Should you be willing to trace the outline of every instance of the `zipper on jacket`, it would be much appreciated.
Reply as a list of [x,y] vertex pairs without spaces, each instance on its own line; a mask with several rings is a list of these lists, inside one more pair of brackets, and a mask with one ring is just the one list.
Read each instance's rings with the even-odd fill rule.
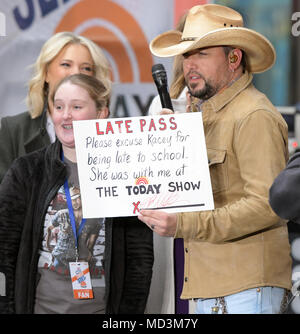
[[62,169],[59,174],[54,185],[50,190],[45,200],[45,204],[42,211],[41,219],[38,230],[37,229],[38,235],[38,241],[36,247],[33,251],[33,256],[31,264],[33,268],[32,273],[33,277],[30,288],[28,292],[28,304],[29,302],[28,309],[31,311],[28,313],[34,313],[34,303],[37,283],[38,261],[40,255],[39,250],[43,237],[44,222],[47,211],[50,204],[55,195],[63,184],[64,180],[60,181],[61,175],[64,173],[65,169]]

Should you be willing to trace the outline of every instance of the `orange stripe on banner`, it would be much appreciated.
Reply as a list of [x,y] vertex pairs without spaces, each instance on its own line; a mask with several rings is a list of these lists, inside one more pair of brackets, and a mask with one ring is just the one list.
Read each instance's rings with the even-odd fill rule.
[[174,0],[174,27],[176,26],[181,16],[194,6],[209,3],[209,1],[207,0]]
[[[141,27],[132,15],[122,7],[112,1],[104,0],[84,0],[79,2],[72,7],[70,9],[62,19],[55,30],[55,32],[66,31],[75,31],[82,23],[95,19],[100,19],[107,22],[117,28],[126,38],[134,52],[139,70],[140,76],[139,80],[142,82],[152,82],[152,77],[151,70],[153,63],[153,59],[149,49],[148,42]],[[97,34],[97,43],[102,47],[108,47],[106,33],[103,29],[103,34]],[[118,59],[120,55],[124,56],[124,51],[119,40],[113,51],[112,57]],[[122,75],[119,76],[126,79],[124,80],[131,80],[131,73],[129,73],[125,62],[121,69]],[[89,32],[91,27],[88,28]]]
[[[89,272],[89,268],[87,268],[82,272],[84,276],[86,274]],[[77,280],[78,276],[76,275],[77,276],[73,276],[72,279],[72,283]]]
[[128,55],[122,43],[118,40],[117,36],[110,31],[103,27],[92,27],[82,32],[82,34],[92,40],[101,47],[107,50],[110,54],[114,56],[113,58],[118,68],[118,72],[120,76],[120,82],[133,82],[133,72]]

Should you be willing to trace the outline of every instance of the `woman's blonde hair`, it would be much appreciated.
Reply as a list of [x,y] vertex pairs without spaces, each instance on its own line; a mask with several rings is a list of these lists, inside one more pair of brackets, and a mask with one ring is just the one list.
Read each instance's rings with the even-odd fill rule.
[[69,32],[61,32],[54,35],[44,44],[36,61],[33,65],[34,71],[33,77],[31,79],[28,84],[29,89],[26,99],[27,106],[32,118],[35,118],[41,115],[48,97],[48,85],[45,80],[46,78],[48,66],[64,47],[69,44],[80,44],[88,48],[89,51],[94,62],[94,76],[101,81],[108,91],[111,92],[111,79],[110,81],[111,73],[109,64],[101,48],[92,41],[85,37]]
[[[183,62],[183,55],[179,55],[174,57],[173,66],[173,72],[172,79],[170,87],[170,94],[171,98],[176,99],[178,98],[182,91],[185,86],[185,80],[183,72],[183,66],[182,62]],[[184,28],[186,17],[188,13],[186,11],[180,18],[177,24],[175,29],[178,31],[182,32]]]
[[183,72],[183,66],[182,62],[183,62],[183,55],[179,55],[174,57],[173,66],[173,72],[172,79],[170,87],[170,97],[173,99],[177,99],[180,95],[186,84]]
[[66,77],[61,80],[55,87],[50,97],[53,103],[55,99],[55,95],[57,91],[63,84],[68,83],[81,87],[86,90],[93,101],[95,102],[97,110],[99,111],[105,107],[108,107],[111,94],[111,89],[106,87],[103,82],[95,77],[84,74],[78,73],[80,74],[74,74]]

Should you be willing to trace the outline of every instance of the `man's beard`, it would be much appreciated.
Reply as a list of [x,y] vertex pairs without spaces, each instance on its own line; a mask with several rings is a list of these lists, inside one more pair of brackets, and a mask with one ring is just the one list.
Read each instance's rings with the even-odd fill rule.
[[207,82],[201,75],[201,77],[204,82],[204,86],[202,89],[196,90],[195,89],[197,85],[195,84],[193,84],[189,85],[186,80],[186,84],[189,92],[191,95],[192,96],[197,98],[201,100],[207,100],[209,99],[217,93],[217,89],[210,84],[208,80]]

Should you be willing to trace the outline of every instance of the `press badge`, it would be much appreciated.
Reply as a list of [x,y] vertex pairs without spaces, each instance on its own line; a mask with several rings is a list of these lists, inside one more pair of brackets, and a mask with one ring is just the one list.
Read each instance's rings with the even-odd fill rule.
[[69,264],[72,283],[73,293],[75,299],[91,299],[93,298],[93,294],[90,275],[89,269],[88,262],[70,262]]

